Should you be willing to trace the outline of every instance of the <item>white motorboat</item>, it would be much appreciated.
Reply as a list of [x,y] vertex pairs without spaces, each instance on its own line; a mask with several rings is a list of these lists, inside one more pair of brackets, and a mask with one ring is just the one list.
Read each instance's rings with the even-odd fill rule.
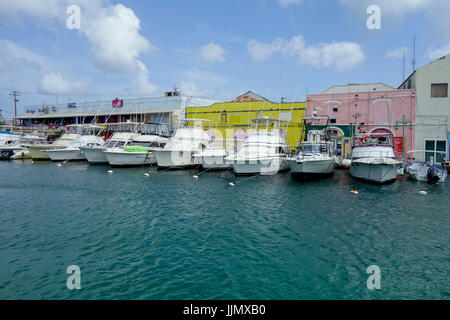
[[[446,179],[448,174],[447,169],[435,163],[434,157],[430,157],[428,162],[414,161],[409,163],[405,165],[405,171],[412,179],[423,182],[428,182],[429,184],[444,183]],[[420,151],[414,150],[407,153],[430,152],[425,150]],[[432,151],[434,152],[442,154],[445,156],[447,152]]]
[[200,159],[195,157],[194,155],[199,152],[205,150],[210,143],[211,139],[207,132],[203,130],[203,123],[210,123],[210,121],[202,119],[186,119],[182,125],[169,140],[163,149],[157,150],[153,150],[153,152],[156,157],[158,167],[162,168],[181,169],[196,166],[200,164]]
[[[333,174],[335,170],[335,159],[333,147],[333,143],[327,141],[327,137],[323,137],[321,131],[315,131],[311,130],[309,134],[306,142],[300,142],[298,146],[294,157],[288,158],[288,162],[291,173],[295,176],[305,177],[324,176]],[[328,133],[328,130],[324,131]]]
[[10,132],[4,132],[0,133],[0,159],[3,160],[9,160],[14,154],[16,150],[20,150],[22,148],[19,144],[19,142],[20,136],[12,133]]
[[282,121],[276,119],[262,118],[252,120],[251,128],[248,133],[248,136],[241,148],[236,154],[226,158],[226,161],[232,165],[233,170],[236,175],[252,175],[256,174],[267,175],[272,175],[289,168],[286,160],[287,148],[285,138],[285,131],[281,130]]
[[86,159],[80,149],[82,147],[90,146],[95,147],[100,147],[104,145],[104,141],[101,137],[93,135],[81,135],[80,137],[65,148],[60,148],[45,150],[44,153],[46,153],[52,161],[77,161],[86,160]]
[[44,152],[45,150],[54,149],[52,150],[59,149],[63,149],[65,148],[75,141],[80,138],[81,135],[77,133],[64,133],[60,138],[56,139],[54,143],[40,143],[42,142],[27,144],[25,146],[29,152],[32,159],[35,160],[50,160],[49,156]]
[[109,164],[108,160],[104,151],[110,149],[122,149],[128,145],[134,139],[140,135],[138,133],[126,132],[116,132],[107,140],[103,146],[94,146],[92,145],[79,148],[83,153],[85,157],[90,164]]
[[154,153],[157,150],[161,150],[170,139],[153,134],[143,134],[136,137],[124,147],[114,147],[110,149],[105,149],[103,152],[111,166],[129,166],[152,165],[157,163]]
[[333,174],[335,170],[335,158],[332,152],[332,144],[324,142],[322,143],[304,142],[299,144],[296,156],[287,160],[292,174],[296,176],[307,177],[320,176],[324,176]]
[[350,173],[353,177],[370,181],[377,183],[383,183],[392,181],[396,179],[398,171],[402,164],[395,156],[392,145],[392,135],[386,134],[367,134],[369,135],[357,136],[352,151],[352,156],[350,168]]
[[228,157],[235,155],[234,140],[214,140],[207,146],[205,150],[200,151],[194,154],[194,158],[200,163],[203,169],[208,170],[225,170],[231,168],[231,164],[225,160]]

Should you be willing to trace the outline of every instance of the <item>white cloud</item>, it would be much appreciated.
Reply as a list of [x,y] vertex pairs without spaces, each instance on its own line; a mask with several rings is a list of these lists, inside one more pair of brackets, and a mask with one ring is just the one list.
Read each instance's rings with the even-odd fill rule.
[[282,44],[282,39],[279,38],[271,43],[265,43],[254,40],[249,41],[247,44],[247,48],[252,58],[256,62],[262,62],[270,59],[273,54],[280,51]]
[[64,12],[62,10],[63,2],[59,0],[22,0],[18,1],[14,0],[2,0],[0,3],[0,16],[9,20],[20,18],[23,18],[23,16],[34,18],[40,18],[44,19],[49,18],[53,18]]
[[403,58],[403,54],[407,55],[408,51],[409,50],[405,47],[399,47],[401,48],[397,48],[389,50],[386,55],[387,58],[394,58],[396,59]]
[[302,0],[278,0],[279,5],[284,8],[286,8],[292,5],[300,5],[302,2]]
[[47,63],[47,59],[41,55],[38,54],[18,44],[8,40],[4,39],[0,39],[0,70],[4,71],[11,70],[30,70],[39,71],[43,69]]
[[440,58],[446,55],[450,54],[450,43],[440,48],[430,47],[427,50],[426,57],[432,60],[435,60]]
[[326,67],[326,68],[333,67],[338,71],[350,69],[355,67],[364,61],[366,57],[360,45],[356,43],[348,42],[341,42],[321,43],[314,45],[308,45],[301,34],[292,38],[288,41],[279,38],[269,44],[252,40],[247,43],[247,48],[253,60],[257,62],[267,61],[275,53],[280,52],[285,56],[293,56],[297,58],[297,62],[301,65],[306,64],[317,68]]
[[81,6],[81,26],[80,33],[87,38],[90,46],[89,50],[93,63],[104,71],[129,75],[137,93],[144,94],[151,94],[158,88],[149,82],[149,71],[140,58],[143,53],[158,50],[145,37],[140,34],[140,21],[132,10],[121,4],[111,5],[108,0],[73,0],[69,2],[64,0],[44,0],[40,1],[32,0],[0,0],[0,17],[7,17],[8,21],[26,16],[48,24],[58,21],[65,29],[68,16],[66,9],[69,4],[75,4]]
[[88,39],[90,44],[90,52],[94,62],[105,71],[123,73],[139,69],[138,57],[142,53],[149,50],[151,46],[147,39],[139,34],[140,28],[140,21],[136,16],[132,10],[120,4],[102,9],[95,20],[87,24],[87,27],[83,31]]
[[52,73],[45,74],[38,87],[38,92],[46,94],[60,95],[75,94],[81,94],[85,93],[88,85],[87,81],[81,81],[77,82],[68,80],[63,77],[61,73],[52,72]]
[[223,91],[228,81],[224,76],[208,71],[195,68],[188,71],[183,74],[183,79],[180,83],[180,88],[183,95],[193,96],[198,97],[206,97],[210,98],[217,97],[219,93]]
[[219,45],[213,42],[210,42],[210,43],[206,45],[201,47],[199,51],[199,54],[202,60],[208,63],[224,62],[226,61],[225,54],[225,50]]
[[140,21],[131,9],[120,4],[106,8],[102,8],[95,19],[88,23],[83,32],[89,40],[91,56],[95,64],[105,71],[119,73],[130,74],[139,94],[152,94],[157,90],[157,86],[150,83],[148,77],[148,70],[144,63],[139,59],[140,55],[145,52],[158,50],[152,46],[147,39],[140,34]]

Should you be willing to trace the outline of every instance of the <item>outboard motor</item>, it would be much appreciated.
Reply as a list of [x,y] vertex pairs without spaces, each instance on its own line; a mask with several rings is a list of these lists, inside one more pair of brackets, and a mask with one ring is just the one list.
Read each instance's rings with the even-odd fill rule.
[[433,185],[437,183],[440,179],[438,175],[435,167],[433,166],[432,166],[428,169],[427,174],[427,180],[429,184],[433,184]]

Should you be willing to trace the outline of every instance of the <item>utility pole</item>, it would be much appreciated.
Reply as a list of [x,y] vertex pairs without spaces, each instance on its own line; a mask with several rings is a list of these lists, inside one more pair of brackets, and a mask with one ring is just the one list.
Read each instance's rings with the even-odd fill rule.
[[17,112],[17,102],[20,101],[16,98],[21,95],[19,93],[18,91],[12,91],[12,93],[10,93],[10,96],[12,96],[14,100],[14,117],[13,124],[14,126],[16,122]]

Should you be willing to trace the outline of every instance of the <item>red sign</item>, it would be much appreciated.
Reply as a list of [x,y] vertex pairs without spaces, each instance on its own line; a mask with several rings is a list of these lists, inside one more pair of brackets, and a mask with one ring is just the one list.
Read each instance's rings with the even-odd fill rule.
[[403,137],[393,137],[393,147],[395,155],[398,156],[402,155],[403,151]]
[[112,101],[112,105],[113,109],[115,107],[123,107],[123,102],[122,98],[120,101],[117,97],[116,99]]

